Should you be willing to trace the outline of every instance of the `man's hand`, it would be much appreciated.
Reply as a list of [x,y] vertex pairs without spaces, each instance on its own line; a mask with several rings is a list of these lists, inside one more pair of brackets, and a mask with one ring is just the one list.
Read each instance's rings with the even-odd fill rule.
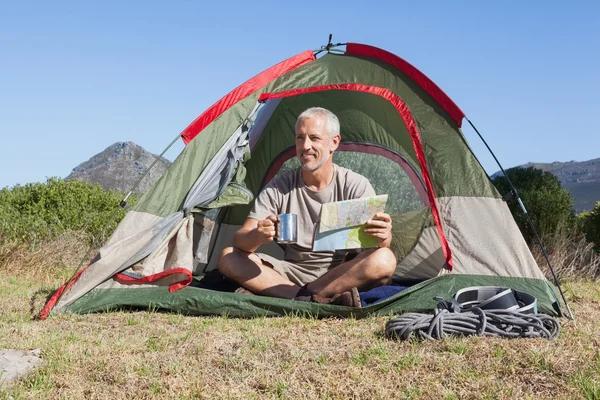
[[368,235],[374,237],[378,239],[378,247],[389,247],[391,243],[392,237],[392,222],[391,218],[389,214],[383,213],[377,213],[374,217],[366,222],[367,226],[363,231]]
[[257,232],[261,235],[262,243],[267,243],[272,242],[276,235],[276,229],[275,225],[278,221],[278,217],[274,215],[269,215],[266,219],[259,221],[257,225]]

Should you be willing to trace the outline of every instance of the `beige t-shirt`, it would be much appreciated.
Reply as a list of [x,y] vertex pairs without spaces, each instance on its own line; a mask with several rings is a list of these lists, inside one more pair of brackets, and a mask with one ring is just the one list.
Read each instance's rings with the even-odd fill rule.
[[279,177],[272,180],[261,192],[257,197],[248,218],[262,220],[269,216],[284,213],[292,213],[297,214],[298,230],[298,240],[296,244],[283,246],[285,251],[284,259],[318,275],[322,275],[320,269],[326,271],[333,264],[341,263],[346,253],[328,251],[312,252],[312,246],[313,234],[322,204],[339,201],[372,196],[376,194],[370,183],[365,177],[345,168],[334,165],[334,176],[330,184],[325,188],[319,191],[310,190],[304,183],[300,168],[283,174]]

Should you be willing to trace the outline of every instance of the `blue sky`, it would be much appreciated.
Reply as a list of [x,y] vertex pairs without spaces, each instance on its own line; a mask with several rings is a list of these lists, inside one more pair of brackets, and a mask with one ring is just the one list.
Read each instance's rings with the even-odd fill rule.
[[[117,141],[132,141],[157,154],[201,112],[243,81],[289,56],[324,45],[330,32],[336,41],[365,43],[386,49],[406,59],[435,81],[463,110],[483,134],[505,168],[528,162],[581,161],[600,157],[600,78],[600,1],[522,1],[306,1],[289,5],[281,1],[126,1],[80,1],[34,2],[0,1],[0,188],[43,180],[53,176],[66,177],[74,167]],[[473,132],[465,127],[466,137],[488,172],[499,170]],[[179,143],[166,156],[173,160],[184,146]]]

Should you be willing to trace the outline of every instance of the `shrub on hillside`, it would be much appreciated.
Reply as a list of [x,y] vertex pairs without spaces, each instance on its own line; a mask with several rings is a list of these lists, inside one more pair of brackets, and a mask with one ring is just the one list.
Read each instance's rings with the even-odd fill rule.
[[[576,228],[576,220],[573,210],[574,200],[569,191],[561,186],[560,181],[552,174],[532,167],[526,168],[517,167],[506,170],[508,176],[515,187],[540,235],[545,236],[551,235],[556,232],[559,226],[563,225],[569,228]],[[521,231],[529,243],[535,237],[524,214],[521,209],[516,198],[510,198],[507,203]],[[504,176],[498,176],[491,181],[503,196],[510,191],[509,184]]]
[[583,230],[585,233],[586,237],[589,242],[594,244],[596,251],[600,252],[600,200],[590,212],[584,213],[580,216],[583,222]]
[[18,185],[0,190],[0,239],[5,242],[36,243],[54,238],[66,231],[83,231],[90,235],[90,240],[97,243],[112,233],[118,223],[124,216],[126,211],[118,205],[123,196],[118,192],[104,190],[101,186],[84,181],[71,180],[67,181],[56,178],[49,178],[46,183],[31,183],[24,186]]

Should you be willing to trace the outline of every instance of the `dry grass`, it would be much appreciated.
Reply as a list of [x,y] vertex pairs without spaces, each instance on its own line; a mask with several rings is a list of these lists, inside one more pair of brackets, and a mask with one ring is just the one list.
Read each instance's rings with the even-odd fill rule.
[[4,243],[0,241],[0,270],[4,274],[16,274],[30,276],[44,277],[51,279],[74,270],[80,262],[87,255],[89,248],[89,240],[84,232],[79,232],[67,231],[55,239],[40,245],[28,245],[17,243]]
[[[569,232],[562,228],[559,229],[554,235],[548,236],[542,238],[546,252],[555,272],[559,278],[581,278],[595,280],[600,279],[600,253],[596,252],[592,243],[588,243],[584,236],[581,234]],[[531,247],[532,252],[539,266],[541,267],[548,279],[552,279],[546,260],[538,244],[533,244]]]
[[[194,317],[152,312],[122,312],[86,315],[60,315],[41,322],[31,320],[30,300],[34,295],[58,287],[73,271],[64,267],[78,262],[84,252],[75,239],[70,247],[64,243],[52,251],[39,249],[37,262],[25,260],[30,269],[18,271],[19,253],[1,250],[0,282],[0,348],[30,349],[41,348],[44,365],[0,393],[0,399],[42,398],[89,399],[120,398],[362,398],[433,398],[452,399],[577,398],[600,399],[600,283],[580,280],[567,280],[563,287],[577,319],[573,321],[562,320],[563,330],[558,340],[513,340],[469,337],[433,342],[396,342],[382,337],[387,318],[369,318],[357,321],[336,319],[318,320],[292,317],[278,318],[236,319],[221,317]],[[53,254],[71,254],[62,260],[53,259]]]
[[190,317],[172,314],[144,312],[79,315],[61,315],[42,322],[31,321],[27,306],[29,297],[39,284],[34,280],[22,280],[17,277],[0,278],[1,308],[5,311],[0,318],[0,348],[41,349],[44,365],[18,382],[12,389],[0,393],[0,397],[85,399],[92,398],[426,398],[456,399],[461,398],[600,398],[600,333],[600,284],[568,281],[565,287],[577,318],[576,322],[564,321],[562,335],[556,341],[536,340],[511,340],[484,338],[457,338],[436,342],[395,342],[381,336],[387,318],[371,318],[363,320],[318,320],[290,317],[283,318],[233,319],[221,317]]

